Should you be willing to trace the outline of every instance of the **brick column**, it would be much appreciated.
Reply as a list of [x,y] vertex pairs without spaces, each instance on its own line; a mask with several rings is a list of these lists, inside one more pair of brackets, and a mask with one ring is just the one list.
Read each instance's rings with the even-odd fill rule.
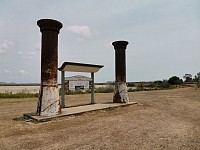
[[61,109],[59,96],[59,92],[57,80],[58,59],[58,37],[59,31],[62,27],[62,23],[59,22],[55,20],[49,19],[42,19],[37,21],[37,24],[40,28],[40,30],[42,34],[41,49],[41,82],[40,93],[37,108],[37,115],[44,116],[50,116],[54,115],[59,114],[61,113]]
[[114,93],[113,102],[118,103],[128,103],[129,101],[127,89],[126,80],[126,55],[125,51],[128,44],[128,42],[126,41],[116,41],[111,44],[114,46],[115,52],[115,89]]

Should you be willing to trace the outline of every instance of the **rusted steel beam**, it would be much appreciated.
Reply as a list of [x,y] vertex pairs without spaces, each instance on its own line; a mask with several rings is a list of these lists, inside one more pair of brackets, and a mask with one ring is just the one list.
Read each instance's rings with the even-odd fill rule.
[[42,19],[37,21],[37,24],[40,28],[40,30],[42,34],[41,51],[41,82],[40,93],[38,101],[37,110],[37,115],[44,116],[50,116],[54,115],[62,113],[61,112],[61,108],[60,103],[58,86],[57,79],[58,58],[58,36],[59,32],[62,27],[62,23],[58,21],[50,19]]
[[111,44],[114,46],[115,52],[115,89],[113,98],[113,102],[118,103],[128,103],[129,101],[127,89],[126,80],[126,55],[125,51],[128,44],[128,42],[126,41],[116,41]]

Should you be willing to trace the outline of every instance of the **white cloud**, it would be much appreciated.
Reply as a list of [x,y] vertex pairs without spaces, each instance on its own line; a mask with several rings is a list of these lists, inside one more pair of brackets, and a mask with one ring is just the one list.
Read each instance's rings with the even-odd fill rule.
[[19,74],[25,76],[29,76],[33,75],[29,72],[21,69],[21,70],[18,71]]
[[12,71],[10,71],[6,69],[2,69],[1,71],[0,69],[0,73],[2,73],[7,74],[11,72]]
[[36,58],[39,57],[39,51],[36,50],[34,51],[27,52],[19,51],[16,53],[24,58],[22,59],[31,59],[31,60]]
[[6,53],[11,46],[13,45],[11,41],[5,40],[1,43],[0,44],[0,55]]
[[70,26],[66,27],[66,30],[81,36],[85,38],[91,38],[92,34],[92,33],[89,27],[87,26]]
[[6,69],[4,69],[3,72],[6,73],[10,73],[10,71]]

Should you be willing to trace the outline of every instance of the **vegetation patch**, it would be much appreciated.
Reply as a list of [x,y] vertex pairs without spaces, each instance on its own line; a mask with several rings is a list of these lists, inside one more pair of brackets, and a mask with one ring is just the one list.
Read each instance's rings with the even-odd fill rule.
[[6,98],[37,98],[39,95],[40,94],[36,93],[22,92],[24,91],[17,93],[8,92],[2,93],[0,93],[0,97],[1,99]]

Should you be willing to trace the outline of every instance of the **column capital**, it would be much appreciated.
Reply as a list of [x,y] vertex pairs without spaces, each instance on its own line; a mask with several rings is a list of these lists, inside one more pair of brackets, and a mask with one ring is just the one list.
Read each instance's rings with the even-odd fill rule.
[[41,19],[37,21],[37,25],[40,27],[40,31],[43,32],[45,30],[51,30],[55,31],[59,33],[59,30],[63,27],[62,23],[56,20],[50,19]]
[[118,49],[124,49],[125,50],[128,44],[128,41],[115,41],[111,44],[113,45],[115,50]]

